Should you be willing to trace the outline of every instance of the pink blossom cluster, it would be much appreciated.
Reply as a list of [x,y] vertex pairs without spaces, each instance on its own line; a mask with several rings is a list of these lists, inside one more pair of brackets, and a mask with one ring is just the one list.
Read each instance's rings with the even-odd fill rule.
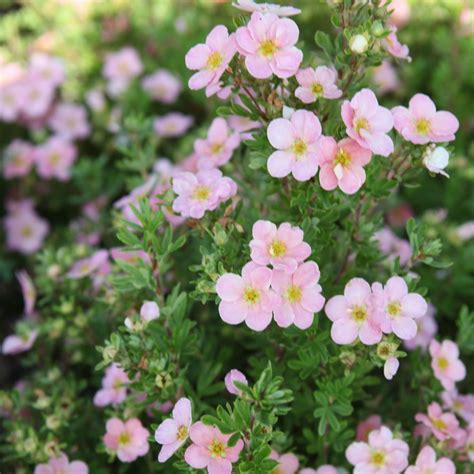
[[273,222],[260,220],[253,225],[253,239],[249,243],[252,261],[243,266],[241,275],[227,273],[219,277],[216,284],[216,291],[221,300],[219,307],[220,318],[226,323],[235,325],[244,322],[251,330],[262,331],[269,325],[273,316],[280,327],[287,327],[293,324],[303,330],[311,326],[315,313],[321,310],[325,302],[319,282],[320,272],[317,264],[312,261],[304,262],[311,255],[311,247],[303,241],[304,235],[303,230],[286,222],[277,227]]
[[166,104],[173,104],[177,99],[182,89],[182,85],[180,79],[167,70],[165,69],[159,69],[153,73],[144,77],[141,83],[143,88],[153,99]]
[[381,252],[388,257],[388,262],[393,262],[398,257],[402,266],[407,264],[412,255],[412,251],[409,241],[399,238],[389,227],[385,227],[374,233],[374,238],[377,242]]
[[49,459],[47,463],[39,464],[35,466],[34,474],[88,474],[89,472],[88,466],[82,461],[77,460],[70,462],[68,456],[64,453],[60,453],[59,457],[53,457]]
[[102,73],[106,80],[108,81],[107,88],[108,93],[113,97],[120,96],[128,86],[131,80],[140,75],[143,70],[143,65],[137,51],[133,47],[127,46],[118,51],[109,53],[105,57]]
[[121,367],[116,364],[113,364],[106,369],[105,375],[102,381],[102,388],[94,395],[94,403],[96,406],[103,407],[111,404],[113,405],[117,405],[121,403],[125,400],[127,393],[127,386],[130,382],[126,372]]

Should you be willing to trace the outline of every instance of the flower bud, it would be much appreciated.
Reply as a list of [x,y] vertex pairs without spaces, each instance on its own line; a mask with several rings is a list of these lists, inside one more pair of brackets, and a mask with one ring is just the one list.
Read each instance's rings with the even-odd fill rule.
[[377,346],[377,354],[382,360],[386,360],[393,356],[397,350],[398,346],[396,343],[392,343],[384,341],[381,341]]
[[386,31],[381,21],[379,20],[378,20],[374,22],[371,29],[372,32],[375,37],[381,37],[385,32]]
[[229,371],[225,377],[225,385],[228,392],[235,395],[241,395],[241,390],[237,388],[234,384],[235,381],[248,385],[247,379],[243,373],[236,369],[231,369],[233,370]]
[[51,264],[47,269],[47,275],[50,279],[55,280],[59,275],[61,271],[61,270],[60,266],[56,264]]
[[368,47],[368,41],[365,35],[361,34],[358,34],[350,38],[349,45],[351,51],[357,54],[362,54],[367,51]]
[[423,163],[426,168],[431,172],[437,174],[441,174],[447,177],[450,177],[447,173],[443,171],[447,166],[449,162],[449,153],[443,146],[438,146],[433,149],[432,147],[428,147],[423,158]]
[[160,310],[156,302],[152,301],[145,301],[142,305],[140,311],[140,316],[143,322],[149,322],[153,320],[158,318],[160,315]]

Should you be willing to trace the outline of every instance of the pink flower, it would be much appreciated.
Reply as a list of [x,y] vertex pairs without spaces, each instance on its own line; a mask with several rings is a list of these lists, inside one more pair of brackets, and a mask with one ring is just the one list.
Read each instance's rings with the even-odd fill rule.
[[25,176],[31,171],[34,163],[34,147],[29,143],[20,139],[16,139],[9,144],[5,150],[3,170],[3,174],[6,179]]
[[464,395],[458,394],[456,390],[452,391],[444,391],[441,395],[442,399],[444,408],[450,409],[462,418],[468,423],[474,423],[474,394],[470,394]]
[[19,335],[13,335],[7,336],[3,342],[2,347],[2,353],[5,355],[15,355],[24,352],[29,351],[32,347],[38,335],[38,330],[32,330]]
[[[400,27],[407,23],[410,18],[411,14],[411,10],[409,0],[391,0],[388,10],[393,12],[388,19],[390,22]],[[389,0],[383,0],[382,5],[386,4]]]
[[341,113],[342,118],[346,126],[346,133],[355,140],[364,148],[371,150],[374,154],[378,154],[384,156],[388,156],[392,153],[394,148],[392,140],[387,134],[393,127],[393,119],[389,110],[378,105],[377,99],[374,93],[369,89],[363,89],[355,94],[350,102],[347,100],[342,104]]
[[300,471],[299,470],[299,474],[338,474],[338,472],[337,468],[331,465],[321,465],[320,467],[315,470],[316,469],[309,468],[305,468]]
[[0,84],[0,120],[7,122],[11,122],[16,120],[24,101],[23,89],[20,84],[15,82],[11,84]]
[[243,384],[248,385],[248,382],[246,377],[243,373],[236,369],[232,369],[226,374],[225,379],[225,385],[228,392],[235,395],[241,395],[241,390],[235,386],[234,382],[236,381]]
[[210,169],[221,166],[229,161],[234,151],[240,145],[240,137],[238,133],[234,133],[229,128],[224,118],[215,118],[209,129],[208,134],[206,139],[197,139],[194,144],[194,150],[198,157],[198,169]]
[[172,418],[167,419],[159,425],[155,432],[155,439],[159,444],[163,445],[158,456],[158,460],[161,464],[165,462],[187,441],[192,421],[191,403],[189,399],[185,398],[182,398],[177,401],[172,413]]
[[408,262],[412,255],[411,247],[409,242],[403,239],[401,239],[395,234],[392,231],[389,227],[385,227],[374,233],[374,240],[378,241],[379,250],[388,257],[388,262],[393,262],[398,256],[400,260],[400,265],[404,266]]
[[306,104],[312,103],[321,97],[328,99],[336,99],[342,96],[342,91],[336,86],[337,75],[334,70],[326,66],[320,66],[314,69],[309,67],[310,68],[301,69],[297,72],[296,77],[299,86],[295,91],[295,96],[297,97]]
[[273,74],[280,78],[287,78],[296,74],[303,58],[302,51],[295,47],[299,36],[299,29],[295,22],[287,18],[282,19],[272,13],[263,14],[255,11],[247,25],[236,30],[236,42],[239,53],[245,56],[245,64],[250,74],[257,79],[267,79]]
[[388,60],[384,60],[381,65],[377,67],[373,70],[373,74],[372,78],[377,86],[378,92],[379,94],[383,94],[397,90],[399,88],[400,84],[396,70]]
[[394,439],[391,430],[384,426],[370,433],[368,439],[368,443],[362,442],[354,442],[346,449],[346,459],[355,467],[353,473],[358,474],[399,474],[407,467],[408,463],[409,446],[403,441],[398,439]]
[[212,86],[218,83],[220,78],[224,72],[236,52],[235,38],[234,34],[229,35],[227,28],[222,25],[217,25],[207,36],[205,44],[199,44],[190,49],[185,57],[185,61],[187,69],[199,71],[189,79],[188,85],[190,89],[196,90]]
[[431,340],[429,347],[429,351],[432,358],[431,365],[435,376],[441,383],[446,390],[453,390],[455,387],[455,383],[463,380],[466,376],[466,369],[464,364],[459,358],[459,348],[455,342],[448,340],[444,340],[441,344],[435,340]]
[[377,313],[380,317],[379,321],[383,332],[387,334],[394,332],[400,339],[409,340],[416,336],[417,326],[415,320],[424,316],[427,310],[427,304],[424,298],[420,295],[416,293],[409,293],[408,288],[402,277],[394,276],[389,279],[384,286],[377,282],[373,284],[372,288]]
[[48,123],[52,130],[59,136],[67,140],[72,140],[87,137],[90,133],[90,127],[87,118],[86,110],[83,106],[71,103],[63,102],[56,106]]
[[182,87],[181,80],[166,69],[159,69],[154,73],[144,77],[141,83],[144,90],[154,99],[166,104],[171,104],[176,101],[181,91]]
[[7,247],[11,250],[15,250],[24,254],[33,254],[42,247],[45,238],[49,230],[49,226],[46,220],[42,219],[35,211],[31,203],[27,201],[19,201],[13,204],[10,204],[8,213],[5,219],[6,239]]
[[416,335],[414,338],[404,341],[404,346],[409,350],[413,350],[419,347],[424,351],[427,350],[430,343],[434,338],[437,332],[438,328],[434,315],[435,313],[435,309],[432,304],[428,303],[427,311],[424,316],[415,320],[417,327]]
[[400,59],[404,59],[410,62],[411,60],[409,54],[409,50],[408,46],[400,43],[397,37],[397,28],[394,26],[390,27],[391,33],[386,37],[382,40],[382,44],[391,55],[395,57]]
[[415,144],[426,144],[430,142],[436,143],[453,141],[456,133],[459,127],[459,123],[456,117],[452,113],[445,111],[436,111],[435,103],[426,95],[418,93],[410,99],[408,108],[401,106],[394,107],[392,111],[395,129],[402,135],[404,139]]
[[53,102],[55,90],[52,84],[38,79],[35,75],[28,75],[25,79],[19,86],[18,92],[20,95],[20,113],[27,118],[32,119],[37,119],[43,117],[48,111]]
[[65,78],[65,69],[63,60],[61,58],[52,56],[41,52],[34,52],[30,58],[29,63],[29,72],[31,72],[42,80],[50,84],[54,87],[56,87],[63,83]]
[[113,259],[117,261],[122,261],[128,264],[137,265],[141,261],[147,264],[152,264],[149,255],[145,251],[139,250],[124,250],[120,247],[110,248],[110,253]]
[[443,441],[450,439],[462,439],[464,436],[464,431],[459,426],[459,422],[454,414],[450,413],[444,413],[438,403],[434,402],[428,406],[427,414],[421,413],[416,414],[415,420],[421,423],[430,429],[433,434],[438,440]]
[[229,447],[227,444],[231,435],[225,435],[220,432],[218,428],[204,425],[202,422],[197,422],[190,427],[190,437],[193,444],[186,449],[184,457],[186,462],[192,467],[196,469],[202,469],[207,468],[208,474],[231,474],[232,470],[232,463],[236,462],[243,447],[243,440],[238,440],[234,447]]
[[273,449],[269,457],[269,458],[278,461],[278,466],[271,472],[276,472],[279,474],[294,474],[297,472],[299,465],[299,461],[297,457],[292,453],[280,454]]
[[382,425],[382,421],[380,415],[371,415],[366,419],[358,424],[356,431],[356,441],[362,441],[367,442],[369,433],[374,430],[379,429]]
[[391,380],[396,374],[398,370],[400,364],[397,358],[392,356],[388,358],[385,362],[383,372],[384,372],[384,376],[387,380]]
[[331,331],[331,336],[334,342],[338,344],[352,344],[358,337],[363,344],[368,345],[377,344],[382,338],[382,331],[375,319],[375,315],[372,306],[372,294],[370,286],[366,281],[360,278],[353,278],[346,285],[344,291],[344,295],[338,295],[333,297],[326,303],[325,310],[327,316],[333,323]]
[[251,120],[250,118],[237,115],[227,116],[227,121],[230,127],[234,130],[239,133],[242,140],[249,140],[253,139],[252,133],[255,129],[263,127],[259,121]]
[[145,322],[149,322],[158,318],[159,318],[160,314],[160,310],[156,302],[152,301],[145,301],[142,305],[140,309],[140,315],[141,319]]
[[278,4],[270,3],[258,3],[253,0],[236,0],[236,3],[231,4],[236,8],[248,12],[272,13],[281,17],[293,16],[302,13],[300,9],[290,6],[283,6]]
[[108,250],[99,250],[89,257],[82,258],[74,263],[70,269],[67,274],[68,278],[74,279],[78,279],[83,278],[92,274],[98,270],[108,259]]
[[45,179],[56,178],[61,181],[65,181],[70,180],[71,168],[77,157],[77,151],[74,145],[65,139],[58,136],[53,136],[47,141],[35,149],[35,159],[38,175]]
[[102,380],[102,388],[94,395],[94,405],[101,407],[106,406],[111,404],[116,405],[121,403],[125,400],[127,393],[126,385],[130,383],[127,373],[121,367],[114,363],[106,369],[104,378]]
[[173,203],[173,210],[185,217],[190,217],[196,219],[201,219],[206,211],[213,211],[223,202],[229,199],[235,195],[237,191],[237,186],[231,178],[223,177],[221,172],[215,169],[200,171],[196,174],[188,172],[184,172],[176,174],[173,180],[173,189],[177,196]]
[[425,474],[429,473],[434,474],[456,474],[456,469],[454,463],[449,459],[445,457],[441,458],[437,461],[436,458],[436,453],[434,449],[429,446],[425,446],[419,453],[417,457],[415,466],[409,466],[405,472],[405,474]]
[[276,323],[281,327],[287,327],[292,324],[303,330],[309,328],[313,322],[314,314],[322,309],[324,305],[325,299],[321,294],[322,289],[318,282],[320,277],[319,266],[314,262],[311,261],[300,264],[294,273],[290,275],[284,271],[273,271],[271,286],[281,298],[281,303],[274,310],[274,315]]
[[372,155],[370,151],[360,146],[355,140],[348,138],[342,140],[337,143],[333,137],[321,137],[319,144],[319,163],[321,167],[319,177],[320,183],[322,188],[329,191],[339,187],[345,194],[353,194],[358,191],[365,181],[366,177],[363,167],[370,162]]
[[143,427],[141,421],[135,417],[124,422],[117,418],[112,418],[107,421],[106,428],[107,432],[103,437],[104,444],[110,450],[116,453],[121,462],[134,462],[138,457],[143,456],[149,452],[149,445],[148,441],[149,431]]
[[17,280],[19,281],[21,288],[25,307],[24,309],[25,315],[30,316],[34,314],[34,308],[36,300],[36,291],[35,287],[31,278],[25,270],[23,270],[16,273]]
[[219,277],[216,284],[216,290],[218,295],[222,300],[219,305],[219,313],[222,320],[229,324],[235,325],[244,321],[249,328],[258,331],[262,331],[270,324],[273,311],[279,299],[275,293],[270,289],[270,285],[272,277],[272,271],[266,267],[259,266],[252,261],[243,266],[241,276],[233,273],[227,273]]
[[171,112],[155,119],[153,125],[154,130],[157,135],[164,138],[167,137],[177,137],[182,135],[192,126],[194,121],[193,117],[185,115],[181,113],[177,112]]
[[317,149],[318,141],[321,135],[321,125],[318,118],[311,112],[304,110],[298,110],[291,115],[290,119],[280,118],[272,120],[268,126],[267,135],[270,144],[278,150],[274,152],[270,156],[267,162],[267,168],[270,175],[277,178],[285,177],[291,173],[296,180],[301,181],[306,181],[316,175],[318,168],[318,162]]
[[105,99],[103,92],[98,88],[94,88],[96,89],[91,89],[87,91],[85,97],[85,101],[92,111],[99,112],[104,110],[106,104]]
[[35,467],[34,474],[88,474],[89,472],[88,466],[82,461],[75,461],[69,462],[68,456],[64,453],[60,453],[59,457],[55,458],[50,458],[47,464],[40,464]]
[[288,223],[283,223],[278,227],[273,223],[269,221],[260,220],[254,223],[252,230],[253,239],[249,244],[251,251],[251,259],[256,263],[260,265],[266,265],[271,264],[275,270],[280,270],[290,274],[295,272],[299,264],[311,255],[311,249],[309,245],[303,241],[304,235],[303,230]]
[[116,52],[106,54],[103,70],[103,74],[106,79],[111,80],[117,80],[128,81],[139,75],[143,71],[143,66],[137,51],[131,47],[125,47]]

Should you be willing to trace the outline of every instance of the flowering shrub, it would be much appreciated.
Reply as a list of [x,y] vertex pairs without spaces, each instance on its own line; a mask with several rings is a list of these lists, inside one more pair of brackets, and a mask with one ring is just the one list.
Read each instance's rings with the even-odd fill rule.
[[473,271],[474,232],[471,106],[474,71],[467,55],[473,44],[473,11],[455,1],[410,8],[409,1],[300,1],[296,7],[237,0],[233,4],[173,2],[69,2],[50,0],[9,7],[0,22],[0,109],[3,210],[0,253],[1,303],[5,313],[0,372],[1,472],[41,474],[123,472],[172,472],[318,474],[469,473],[474,461],[474,399],[471,368],[474,354]]

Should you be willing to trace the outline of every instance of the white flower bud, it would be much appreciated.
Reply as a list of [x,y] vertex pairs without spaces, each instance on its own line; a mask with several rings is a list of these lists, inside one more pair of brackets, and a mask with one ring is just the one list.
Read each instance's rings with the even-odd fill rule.
[[368,41],[365,35],[361,34],[357,34],[350,39],[349,44],[351,51],[357,54],[363,54],[368,48]]
[[437,146],[435,149],[428,148],[423,159],[423,164],[430,172],[443,175],[449,177],[447,173],[443,171],[447,166],[449,162],[449,152],[445,148],[441,146]]

